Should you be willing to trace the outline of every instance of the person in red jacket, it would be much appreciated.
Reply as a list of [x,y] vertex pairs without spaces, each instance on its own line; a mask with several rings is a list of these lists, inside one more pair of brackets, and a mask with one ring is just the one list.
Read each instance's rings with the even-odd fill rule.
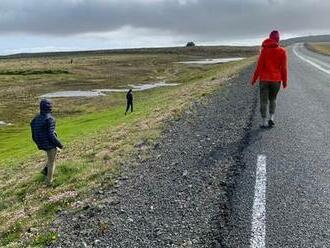
[[[278,31],[275,30],[270,33],[269,38],[263,41],[261,53],[258,60],[257,66],[252,79],[251,84],[255,85],[258,79],[260,86],[260,110],[263,121],[261,128],[272,127],[275,125],[274,121],[274,117],[276,106],[276,98],[281,86],[281,82],[283,84],[283,88],[287,88],[288,75],[287,54],[286,50],[279,46],[280,36]],[[268,102],[269,104],[269,112],[270,116],[267,124],[267,114]]]

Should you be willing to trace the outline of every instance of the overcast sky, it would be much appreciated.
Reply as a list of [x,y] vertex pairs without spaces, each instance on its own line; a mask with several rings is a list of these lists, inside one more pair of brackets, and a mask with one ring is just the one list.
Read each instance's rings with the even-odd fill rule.
[[188,41],[192,40],[199,44],[258,44],[272,29],[278,29],[283,37],[311,34],[330,34],[330,0],[0,0],[0,54],[61,50],[74,50],[114,48],[164,46],[184,45]]

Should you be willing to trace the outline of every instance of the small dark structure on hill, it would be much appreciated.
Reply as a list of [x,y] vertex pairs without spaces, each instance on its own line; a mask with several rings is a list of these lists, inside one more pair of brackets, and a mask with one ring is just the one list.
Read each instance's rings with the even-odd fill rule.
[[192,42],[188,42],[186,45],[186,47],[195,47],[195,43],[191,41]]

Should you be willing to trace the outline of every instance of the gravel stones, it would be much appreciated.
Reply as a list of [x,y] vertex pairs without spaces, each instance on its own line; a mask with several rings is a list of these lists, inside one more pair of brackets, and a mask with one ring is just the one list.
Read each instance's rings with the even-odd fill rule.
[[[138,166],[126,170],[125,174],[120,182],[120,187],[116,188],[116,195],[112,194],[113,188],[102,189],[102,194],[96,194],[103,208],[92,207],[82,214],[84,218],[74,217],[79,214],[69,213],[61,214],[53,227],[59,232],[60,238],[53,247],[81,247],[81,239],[90,247],[142,247],[158,248],[171,247],[194,247],[198,248],[211,247],[221,247],[221,230],[226,212],[227,202],[227,181],[231,175],[230,171],[236,164],[240,145],[243,139],[253,111],[255,98],[255,90],[247,85],[251,72],[250,68],[228,82],[226,87],[208,99],[208,103],[204,105],[197,103],[178,120],[169,125],[168,130],[151,152],[152,158],[144,161],[140,161]],[[100,231],[100,220],[109,219],[107,232]]]

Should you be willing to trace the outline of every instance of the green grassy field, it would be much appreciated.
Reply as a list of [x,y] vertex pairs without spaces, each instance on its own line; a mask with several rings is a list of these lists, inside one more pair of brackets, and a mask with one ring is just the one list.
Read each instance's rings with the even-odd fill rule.
[[[49,229],[49,225],[58,212],[66,208],[74,208],[76,201],[90,198],[92,190],[113,185],[122,165],[128,163],[134,165],[137,160],[148,158],[148,152],[159,138],[166,125],[166,121],[178,118],[184,110],[188,109],[192,101],[205,99],[217,89],[224,87],[229,78],[254,61],[254,57],[242,61],[213,65],[182,65],[174,62],[207,57],[201,56],[200,48],[197,55],[182,48],[180,53],[176,48],[174,53],[147,53],[83,54],[14,58],[0,60],[0,120],[13,123],[13,126],[0,127],[0,247],[20,247],[24,246],[41,247],[54,241],[57,235]],[[161,88],[135,93],[135,112],[124,116],[125,100],[125,93],[112,93],[105,96],[92,98],[66,98],[54,99],[54,115],[57,119],[57,131],[65,147],[58,157],[54,184],[48,188],[44,183],[44,179],[39,172],[44,162],[44,154],[37,150],[31,139],[29,122],[38,110],[39,96],[45,93],[61,90],[86,90],[100,88],[124,87],[130,84],[156,82],[161,80],[181,84],[175,87]],[[255,54],[255,49],[229,52],[225,48],[221,49],[214,49],[213,57],[227,57],[231,54],[245,57]],[[75,63],[70,63],[71,57]]]
[[328,42],[321,42],[317,43],[306,43],[305,46],[309,49],[315,52],[330,56],[330,43]]

